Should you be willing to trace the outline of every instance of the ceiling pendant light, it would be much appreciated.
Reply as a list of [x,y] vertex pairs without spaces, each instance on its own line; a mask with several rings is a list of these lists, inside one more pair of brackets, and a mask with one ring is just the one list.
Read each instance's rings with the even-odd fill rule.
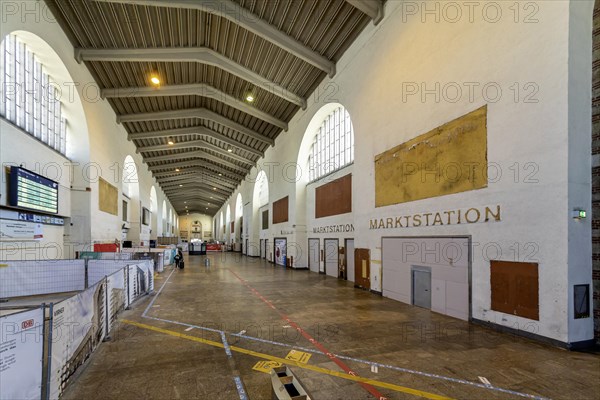
[[157,72],[151,72],[149,76],[150,83],[155,86],[159,86],[161,82],[159,76]]

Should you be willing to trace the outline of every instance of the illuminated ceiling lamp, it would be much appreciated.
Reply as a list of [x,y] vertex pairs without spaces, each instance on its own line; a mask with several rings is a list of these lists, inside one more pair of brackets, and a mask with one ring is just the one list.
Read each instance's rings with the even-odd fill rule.
[[169,137],[168,140],[168,145],[174,145],[175,143],[172,137]]
[[159,76],[157,72],[154,71],[149,74],[149,80],[152,85],[156,87],[157,87],[160,85],[161,81]]
[[251,87],[247,89],[244,95],[244,98],[246,102],[251,103],[255,101],[256,97],[255,95],[252,87]]

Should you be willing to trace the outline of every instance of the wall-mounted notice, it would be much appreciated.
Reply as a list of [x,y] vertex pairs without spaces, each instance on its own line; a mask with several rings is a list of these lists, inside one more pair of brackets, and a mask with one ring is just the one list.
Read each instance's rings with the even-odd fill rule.
[[40,240],[43,238],[43,225],[40,223],[9,220],[0,220],[0,241],[17,241]]
[[83,363],[104,337],[104,323],[105,287],[104,283],[99,283],[68,299],[54,305],[53,315],[52,348],[52,362],[50,388],[50,399],[58,399],[66,387],[71,376]]
[[23,399],[32,400],[41,398],[41,392],[43,360],[43,323],[44,317],[43,308],[4,316],[0,320],[1,335],[0,346],[0,399]]

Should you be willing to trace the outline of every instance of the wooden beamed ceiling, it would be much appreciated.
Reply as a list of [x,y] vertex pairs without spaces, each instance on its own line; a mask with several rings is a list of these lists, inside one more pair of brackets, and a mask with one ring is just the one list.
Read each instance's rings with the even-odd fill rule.
[[[287,131],[289,121],[299,109],[306,107],[306,99],[327,75],[334,76],[336,62],[369,22],[378,23],[383,16],[383,1],[377,0],[45,0],[76,49],[73,57],[87,65],[101,89],[101,96],[109,102],[126,131],[178,213],[192,210],[213,215],[236,189],[246,175],[281,133]],[[161,81],[158,85],[150,83],[153,75]]]

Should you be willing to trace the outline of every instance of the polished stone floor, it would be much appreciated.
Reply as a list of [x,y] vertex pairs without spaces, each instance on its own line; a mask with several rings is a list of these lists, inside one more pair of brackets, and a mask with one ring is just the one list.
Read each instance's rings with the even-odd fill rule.
[[209,269],[204,266],[204,256],[186,256],[185,270],[168,269],[157,277],[155,294],[143,298],[131,309],[120,314],[120,322],[110,341],[102,344],[83,371],[67,390],[64,399],[271,399],[271,382],[269,374],[252,368],[286,363],[314,399],[432,398],[493,399],[525,398],[600,399],[600,355],[591,353],[571,352],[512,335],[501,333],[355,289],[351,283],[306,271],[288,270],[234,253],[209,255],[211,262]]

